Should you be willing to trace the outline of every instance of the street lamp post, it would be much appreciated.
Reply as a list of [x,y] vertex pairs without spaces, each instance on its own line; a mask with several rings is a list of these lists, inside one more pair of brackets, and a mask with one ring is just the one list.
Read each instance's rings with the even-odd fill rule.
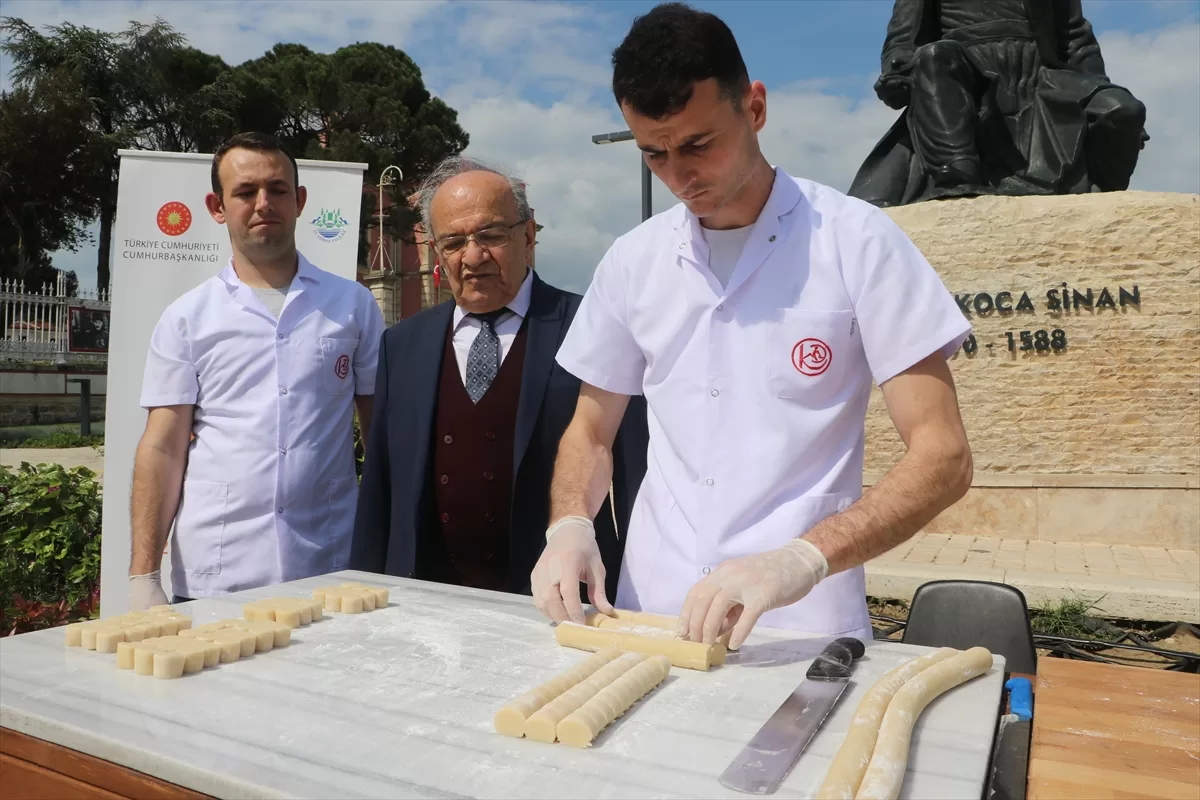
[[[648,220],[652,214],[651,172],[643,157],[641,161],[642,207],[642,221]],[[592,140],[594,144],[605,144],[633,140],[635,136],[628,130],[623,131],[593,135]]]

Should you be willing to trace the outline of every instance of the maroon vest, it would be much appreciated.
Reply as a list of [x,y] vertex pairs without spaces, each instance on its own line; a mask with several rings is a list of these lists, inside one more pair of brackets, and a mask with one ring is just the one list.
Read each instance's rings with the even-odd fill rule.
[[433,534],[441,541],[429,543],[432,557],[430,578],[454,584],[503,591],[507,589],[514,436],[522,379],[527,326],[523,323],[493,382],[478,404],[472,403],[461,380],[452,340],[453,328],[448,331],[443,357],[435,422],[433,476],[437,521],[441,529]]

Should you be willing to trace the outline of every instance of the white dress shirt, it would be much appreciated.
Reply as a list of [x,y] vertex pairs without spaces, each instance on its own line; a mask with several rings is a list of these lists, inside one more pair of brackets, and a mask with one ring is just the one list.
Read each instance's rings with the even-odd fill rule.
[[[507,313],[501,316],[494,324],[494,329],[499,340],[501,364],[509,351],[525,317],[528,313],[533,282],[533,270],[528,268],[526,276],[513,300],[506,307]],[[466,385],[466,370],[470,349],[483,324],[478,319],[457,306],[454,310],[452,323],[453,329],[452,340],[460,377]]]
[[[777,168],[773,189],[725,286],[709,268],[708,248],[696,217],[678,204],[617,239],[601,261],[557,356],[558,363],[581,380],[611,392],[645,395],[649,409],[648,469],[632,512],[615,606],[677,615],[690,588],[724,560],[777,548],[854,503],[862,494],[865,416],[872,389],[932,354],[953,355],[971,327],[933,268],[898,226],[881,210],[818,183],[793,178]],[[827,635],[871,636],[862,566],[827,577],[798,603],[763,614],[761,625]]]
[[231,265],[172,303],[161,316],[150,338],[140,404],[144,407],[194,405],[194,439],[190,445],[171,551],[171,586],[182,597],[206,597],[345,569],[348,561],[357,494],[352,438],[353,397],[373,394],[383,319],[377,304],[367,287],[317,268],[300,254],[298,271],[277,318],[250,288],[240,281]]

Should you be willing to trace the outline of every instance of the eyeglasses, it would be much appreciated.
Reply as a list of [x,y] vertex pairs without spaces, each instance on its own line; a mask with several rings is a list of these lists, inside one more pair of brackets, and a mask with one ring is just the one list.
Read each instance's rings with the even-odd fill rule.
[[473,240],[482,248],[486,249],[502,247],[510,241],[511,230],[516,227],[525,224],[526,220],[522,220],[508,225],[501,224],[487,227],[469,235],[451,235],[436,240],[431,244],[443,255],[454,254],[464,249],[469,241]]

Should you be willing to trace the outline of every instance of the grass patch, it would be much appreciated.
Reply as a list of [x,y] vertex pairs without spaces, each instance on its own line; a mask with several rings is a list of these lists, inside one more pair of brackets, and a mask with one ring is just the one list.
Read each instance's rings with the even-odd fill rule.
[[79,423],[27,426],[0,428],[0,447],[9,448],[57,448],[96,447],[104,445],[104,423],[100,421],[91,424],[92,435],[86,437],[79,434]]
[[1088,615],[1098,600],[1089,600],[1085,598],[1074,597],[1061,600],[1056,604],[1030,609],[1030,622],[1034,633],[1043,635],[1079,638],[1096,638],[1100,635],[1096,628],[1095,621]]

